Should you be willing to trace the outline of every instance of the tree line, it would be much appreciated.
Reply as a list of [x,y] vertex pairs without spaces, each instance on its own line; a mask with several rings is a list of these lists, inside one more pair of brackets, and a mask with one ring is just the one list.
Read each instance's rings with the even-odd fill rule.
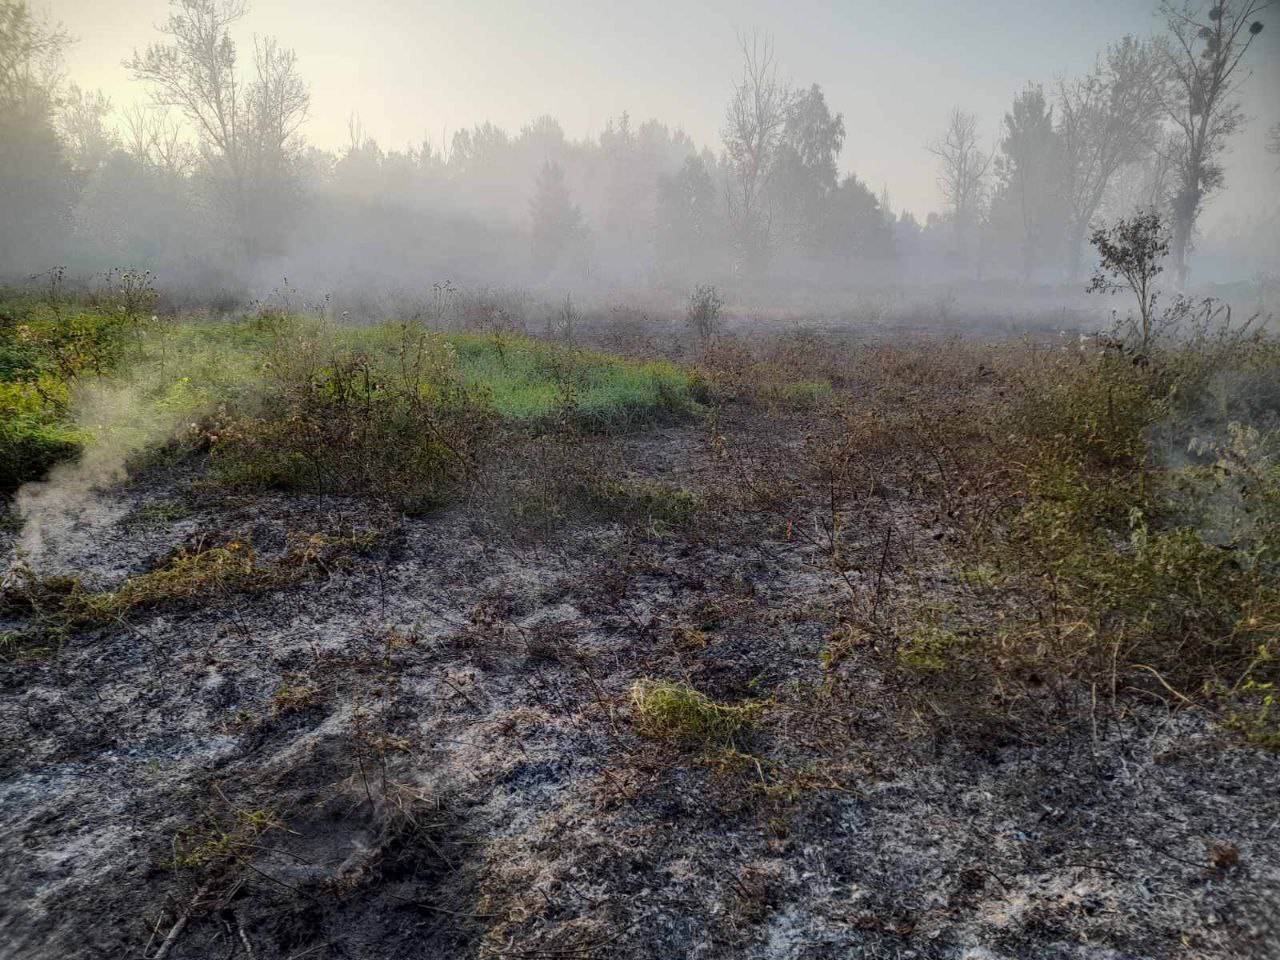
[[307,143],[302,133],[311,98],[295,53],[268,37],[241,51],[230,28],[249,13],[245,0],[174,0],[157,37],[134,52],[125,65],[150,96],[148,103],[118,112],[104,95],[64,81],[68,32],[37,17],[24,0],[0,2],[0,271],[10,276],[64,262],[87,270],[128,263],[210,283],[296,265],[330,279],[337,272],[381,279],[440,276],[539,282],[751,280],[881,277],[894,268],[1043,280],[1078,279],[1090,227],[1103,215],[1159,208],[1174,227],[1171,248],[1179,281],[1186,282],[1200,212],[1224,184],[1222,153],[1244,121],[1237,94],[1267,0],[1164,4],[1165,34],[1145,39],[1125,37],[1106,49],[1086,74],[1020,90],[1000,122],[998,141],[988,150],[977,116],[956,107],[946,130],[927,147],[936,165],[945,207],[921,223],[839,165],[847,127],[817,84],[796,87],[784,80],[767,36],[740,37],[741,72],[729,93],[717,151],[654,119],[636,125],[625,112],[595,138],[573,142],[551,116],[538,117],[514,135],[488,122],[455,132],[448,143],[385,151],[353,115],[345,148],[330,152]]

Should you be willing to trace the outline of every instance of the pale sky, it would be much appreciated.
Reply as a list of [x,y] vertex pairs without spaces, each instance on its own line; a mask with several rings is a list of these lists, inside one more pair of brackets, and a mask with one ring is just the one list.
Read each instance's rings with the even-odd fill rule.
[[[1143,36],[1158,28],[1154,0],[907,0],[831,3],[767,0],[625,0],[530,2],[524,0],[250,0],[252,8],[233,33],[245,49],[255,34],[274,35],[298,54],[301,73],[311,85],[312,109],[304,134],[319,147],[336,148],[346,144],[348,116],[357,111],[367,132],[387,148],[441,139],[460,127],[489,119],[512,132],[542,112],[556,116],[572,139],[595,135],[625,109],[636,123],[653,116],[717,150],[726,97],[739,65],[735,34],[757,29],[773,35],[781,73],[797,84],[820,83],[833,110],[844,112],[848,134],[840,165],[878,190],[887,184],[894,206],[922,214],[941,205],[926,142],[940,133],[954,104],[979,115],[983,137],[994,147],[1001,117],[1017,91],[1030,81],[1050,85],[1056,76],[1086,70],[1101,47],[1128,32]],[[46,11],[80,39],[68,54],[68,79],[106,91],[118,107],[146,96],[120,64],[133,50],[156,38],[169,0],[43,0]],[[1265,16],[1267,27],[1251,54],[1253,69],[1244,94],[1252,122],[1235,143],[1227,174],[1237,188],[1219,199],[1206,222],[1256,207],[1258,190],[1277,194],[1276,159],[1263,151],[1266,128],[1280,118],[1280,3]]]

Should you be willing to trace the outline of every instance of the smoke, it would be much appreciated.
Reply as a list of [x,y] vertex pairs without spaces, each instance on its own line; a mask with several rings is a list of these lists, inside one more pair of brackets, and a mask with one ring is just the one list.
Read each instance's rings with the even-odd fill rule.
[[24,523],[19,537],[17,561],[38,568],[91,546],[96,537],[124,514],[127,506],[103,497],[101,492],[125,479],[130,459],[170,438],[178,426],[175,417],[147,398],[148,392],[142,383],[100,380],[82,383],[73,398],[73,418],[85,439],[83,452],[77,460],[55,466],[46,479],[24,485],[15,496],[15,506]]

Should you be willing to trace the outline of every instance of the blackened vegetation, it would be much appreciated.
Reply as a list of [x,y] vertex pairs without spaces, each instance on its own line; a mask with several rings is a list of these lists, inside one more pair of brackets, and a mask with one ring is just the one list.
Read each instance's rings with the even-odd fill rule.
[[[430,373],[379,375],[372,391],[325,362],[276,372],[259,387],[298,393],[227,392],[212,425],[168,440],[164,458],[140,458],[131,479],[106,489],[89,538],[60,533],[7,577],[3,596],[4,866],[0,934],[16,956],[644,957],[1043,956],[1267,956],[1277,948],[1276,641],[1276,344],[1203,305],[1178,303],[1148,339],[1000,341],[860,337],[850,330],[728,333],[706,309],[715,291],[696,296],[673,364],[645,374],[643,344],[670,343],[671,326],[643,328],[627,363],[591,359],[592,326],[577,323],[573,349],[490,333],[456,341]],[[383,412],[468,390],[484,428],[438,506],[408,503],[380,481]],[[309,464],[331,455],[342,482],[285,484],[236,470],[285,447],[237,438],[322,409],[347,426],[337,444],[291,439]],[[629,405],[678,400],[678,415],[584,420],[577,412],[589,396]],[[396,330],[360,343],[370,369],[400,356]],[[515,374],[556,364],[563,397]]]

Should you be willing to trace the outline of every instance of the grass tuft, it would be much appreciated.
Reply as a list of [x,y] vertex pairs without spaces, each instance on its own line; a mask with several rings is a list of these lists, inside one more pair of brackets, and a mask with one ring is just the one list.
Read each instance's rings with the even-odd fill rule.
[[750,725],[751,707],[720,704],[687,685],[670,681],[646,679],[635,682],[631,691],[631,701],[637,727],[644,735],[658,739],[672,740],[708,746],[731,747]]

